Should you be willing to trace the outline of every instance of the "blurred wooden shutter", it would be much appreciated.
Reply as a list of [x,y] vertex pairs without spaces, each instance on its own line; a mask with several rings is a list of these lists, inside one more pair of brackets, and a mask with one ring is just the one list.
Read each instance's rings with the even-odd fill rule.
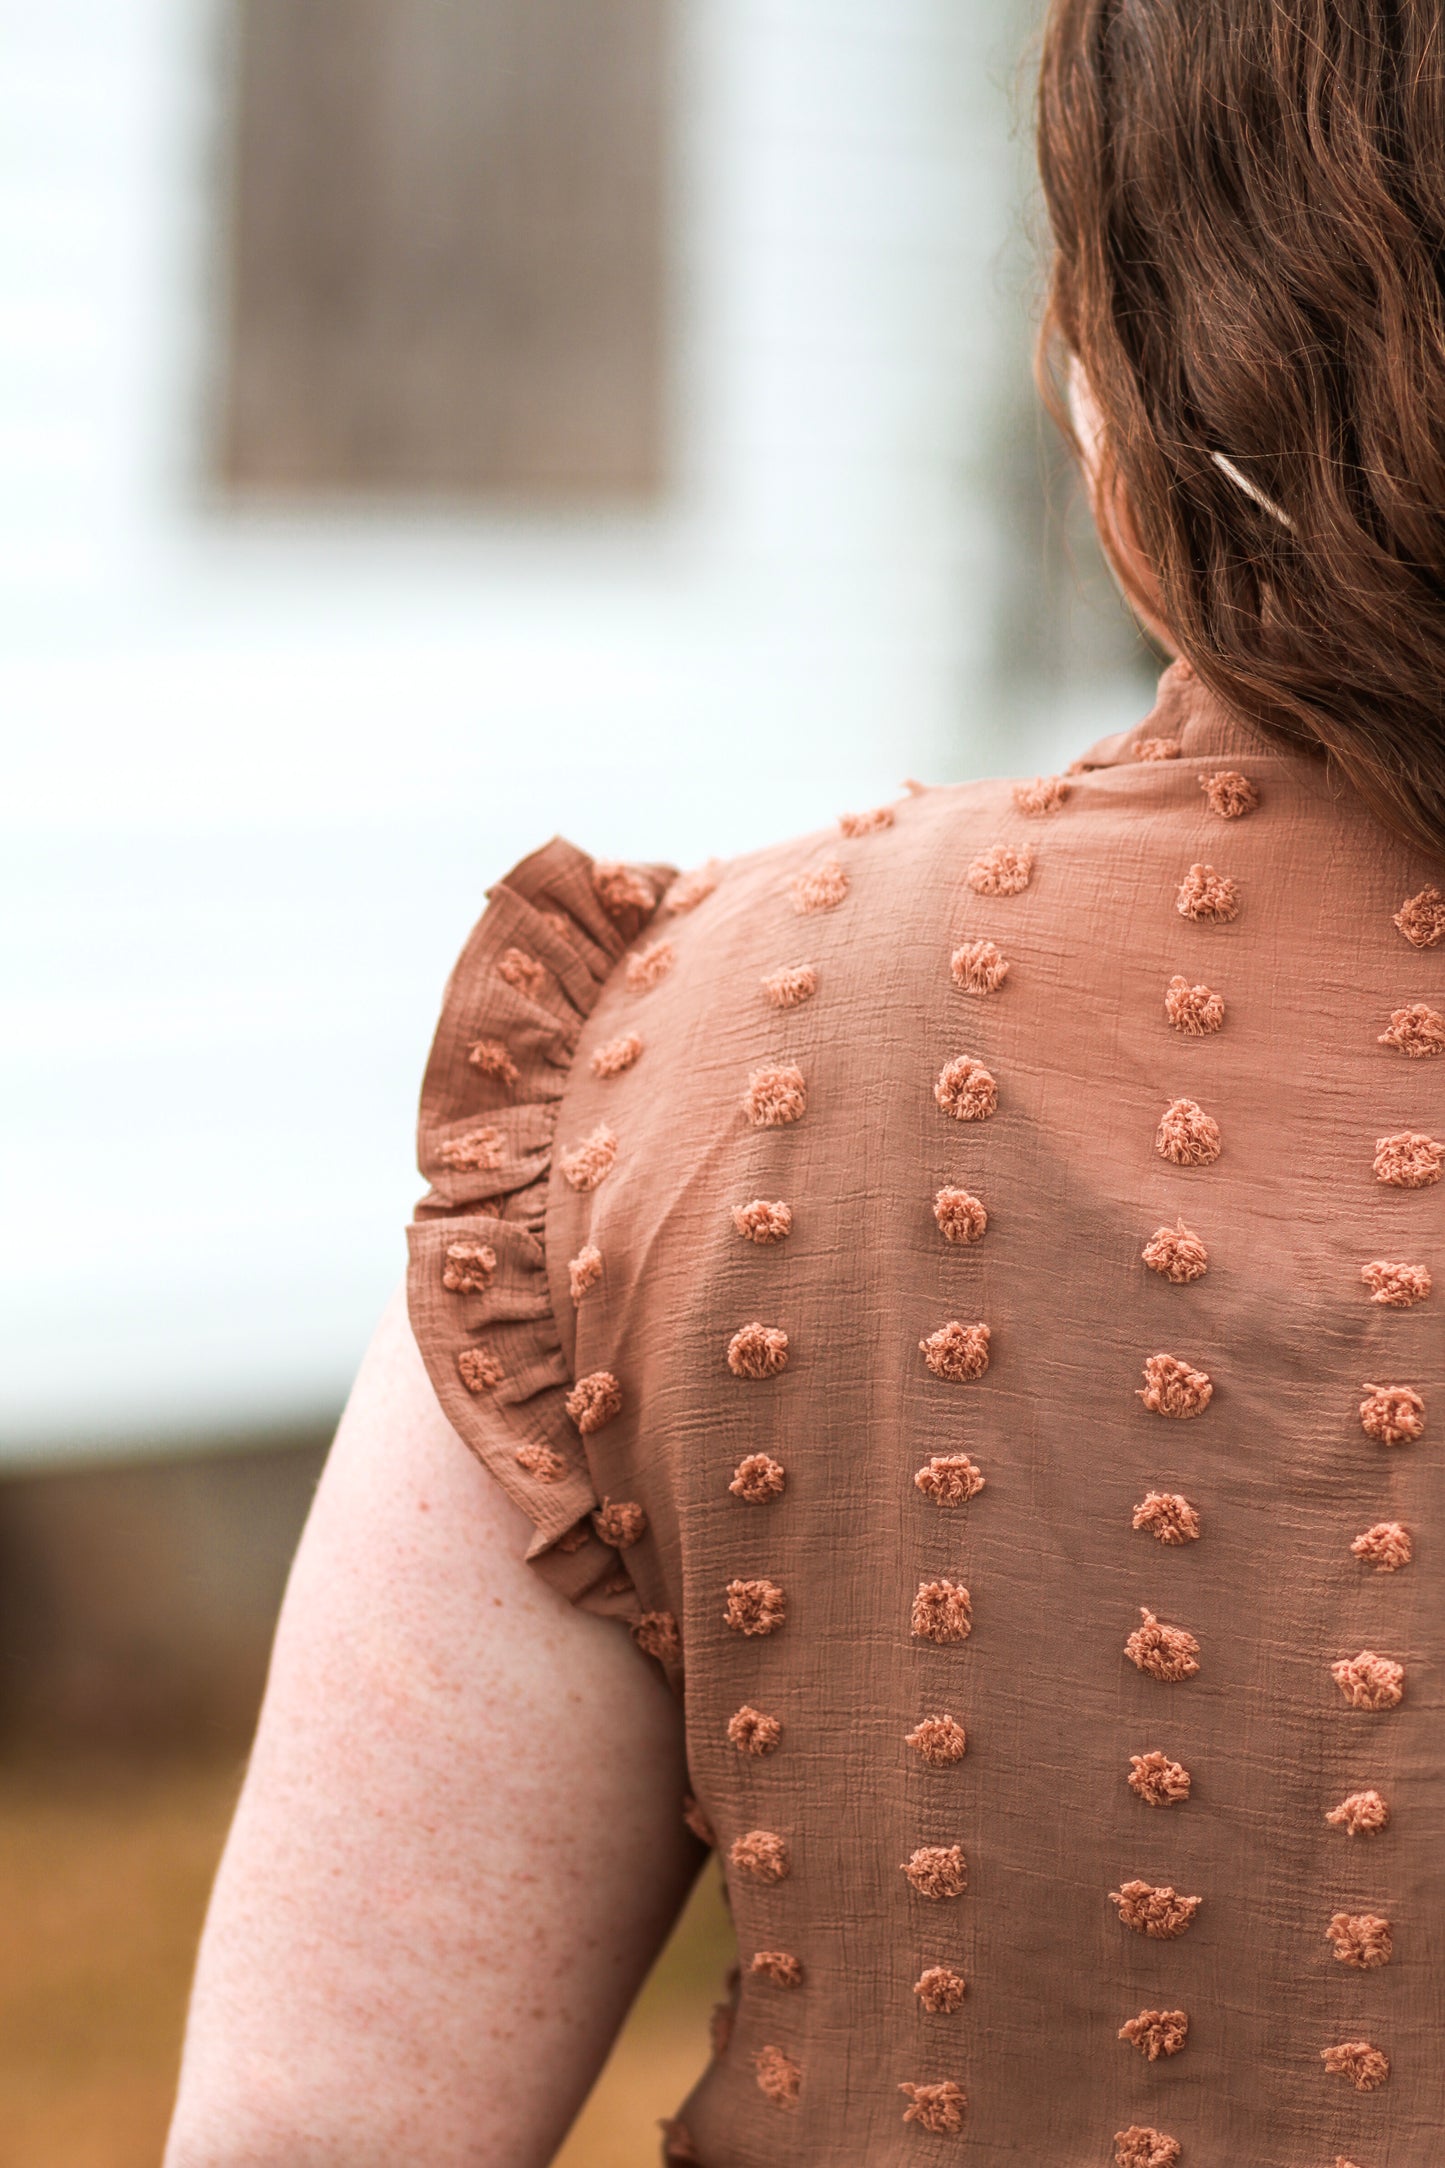
[[221,462],[228,483],[244,491],[472,496],[501,493],[546,500],[646,495],[660,483],[662,466],[666,0],[241,0],[228,359]]

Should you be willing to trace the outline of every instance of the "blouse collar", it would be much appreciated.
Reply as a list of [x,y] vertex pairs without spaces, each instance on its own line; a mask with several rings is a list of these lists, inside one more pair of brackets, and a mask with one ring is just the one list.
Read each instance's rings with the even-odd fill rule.
[[[1268,730],[1220,702],[1200,680],[1189,663],[1181,659],[1168,666],[1160,678],[1154,707],[1138,725],[1100,740],[1075,764],[1075,773],[1120,766],[1154,758],[1211,759],[1222,756],[1310,759],[1310,749]],[[1168,754],[1153,748],[1168,746]]]

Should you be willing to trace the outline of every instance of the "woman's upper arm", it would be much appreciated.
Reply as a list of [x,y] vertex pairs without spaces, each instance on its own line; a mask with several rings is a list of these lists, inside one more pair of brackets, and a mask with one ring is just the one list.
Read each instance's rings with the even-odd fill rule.
[[167,2168],[479,2163],[536,2168],[552,2158],[697,1870],[699,1850],[680,1824],[684,1771],[681,1713],[661,1678],[616,1625],[568,1606],[522,1560],[527,1523],[464,1451],[438,1408],[398,1298],[384,1316],[341,1425],[291,1577],[255,1748],[203,1935]]

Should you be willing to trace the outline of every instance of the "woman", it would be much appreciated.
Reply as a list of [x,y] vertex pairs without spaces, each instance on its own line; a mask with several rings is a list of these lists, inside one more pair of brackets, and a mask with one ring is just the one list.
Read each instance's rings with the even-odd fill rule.
[[1440,1880],[1445,1801],[1436,1723],[1445,1616],[1430,1564],[1445,1510],[1439,1453],[1445,790],[1445,57],[1438,9],[1345,0],[1057,0],[1044,46],[1039,145],[1056,246],[1046,354],[1067,381],[1105,545],[1141,614],[1177,654],[1149,719],[1055,779],[921,792],[814,837],[680,879],[547,846],[497,889],[451,984],[425,1087],[409,1313],[388,1316],[358,1382],[295,1570],[261,1729],[201,1956],[171,2164],[546,2162],[560,2140],[703,1855],[720,1847],[741,1949],[709,2072],[667,2130],[666,2158],[715,2168],[945,2159],[1094,2167],[1431,2168],[1445,2135]]

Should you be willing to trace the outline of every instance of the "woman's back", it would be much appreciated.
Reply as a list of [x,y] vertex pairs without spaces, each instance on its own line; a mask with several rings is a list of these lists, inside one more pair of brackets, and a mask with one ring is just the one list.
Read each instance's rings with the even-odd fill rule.
[[1445,2115],[1438,2042],[1437,1882],[1445,1815],[1432,1721],[1445,1615],[1428,1564],[1445,1505],[1431,1421],[1442,1361],[1429,1275],[1438,1265],[1444,907],[1423,857],[1393,839],[1311,759],[1229,715],[1177,668],[1152,719],[1051,786],[944,789],[674,887],[549,845],[499,892],[456,973],[423,1098],[422,1162],[433,1187],[413,1230],[412,1319],[444,1411],[534,1520],[536,1567],[575,1600],[624,1616],[684,1697],[694,1816],[717,1835],[738,1934],[742,1974],[716,2025],[718,2053],[669,2142],[706,2166],[925,2159],[950,2137],[982,2164],[1035,2158],[1058,2168],[1248,2160],[1253,2168],[1424,2168]]
[[[1352,0],[1051,0],[1043,43],[1038,146],[1053,240],[1043,370],[1120,584],[1179,664],[1151,720],[1056,783],[925,792],[831,833],[683,880],[548,846],[499,888],[453,982],[425,1089],[410,1312],[435,1394],[398,1333],[381,1342],[301,1556],[254,1765],[203,1957],[175,2168],[293,2160],[301,2114],[273,2118],[281,2151],[241,2147],[239,2022],[319,2123],[384,2112],[388,2159],[546,2161],[686,1878],[676,1704],[620,1637],[543,1594],[623,1619],[682,1699],[693,1827],[716,1834],[737,1924],[742,1969],[718,2016],[715,2060],[667,2139],[672,2159],[725,2168],[908,2163],[940,2153],[1053,2168],[1437,2168],[1444,2134],[1441,1700],[1439,1255],[1445,1031],[1445,428],[1445,59],[1437,10]],[[358,2006],[390,1985],[396,1940],[365,1901],[323,1920],[326,1892],[367,1893],[379,1873],[420,1928],[386,2083],[372,2078]],[[484,1557],[443,1541],[473,1515],[437,1404],[533,1523],[528,1592],[493,1520]],[[386,1710],[355,1817],[336,1760]],[[337,2075],[317,2081],[288,2038],[299,2010]],[[433,1698],[394,1694],[395,1647],[417,1652]],[[301,1978],[277,2016],[249,1981]],[[456,2018],[485,1981],[484,2027]]]

